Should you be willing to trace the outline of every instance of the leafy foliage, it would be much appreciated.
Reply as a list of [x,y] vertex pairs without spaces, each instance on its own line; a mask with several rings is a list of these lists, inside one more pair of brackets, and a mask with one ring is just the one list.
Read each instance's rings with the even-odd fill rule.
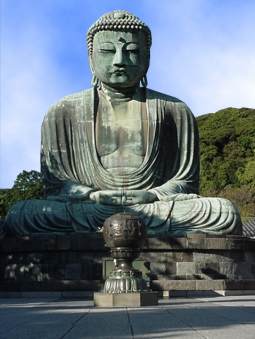
[[208,196],[222,196],[236,203],[241,211],[242,216],[255,216],[255,110],[247,108],[227,108],[211,114],[200,116],[197,119],[200,135],[200,163],[201,167],[200,176],[200,185],[201,195]]
[[4,216],[7,212],[10,207],[16,202],[21,200],[36,199],[43,197],[43,184],[41,176],[39,172],[33,170],[31,171],[22,171],[17,177],[11,190],[3,190],[5,189],[0,190],[0,216]]

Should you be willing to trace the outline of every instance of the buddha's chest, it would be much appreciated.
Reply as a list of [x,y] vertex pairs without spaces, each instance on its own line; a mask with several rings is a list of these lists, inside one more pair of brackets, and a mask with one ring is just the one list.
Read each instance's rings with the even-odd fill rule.
[[141,104],[133,103],[125,103],[115,106],[114,108],[107,105],[100,105],[97,113],[95,135],[96,133],[96,145],[98,154],[102,163],[106,168],[123,167],[138,167],[142,162],[144,158],[146,150],[147,126],[147,119],[142,112],[141,108]]

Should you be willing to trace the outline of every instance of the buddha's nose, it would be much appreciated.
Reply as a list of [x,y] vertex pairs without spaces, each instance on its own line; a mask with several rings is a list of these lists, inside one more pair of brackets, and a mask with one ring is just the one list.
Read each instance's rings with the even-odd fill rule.
[[125,64],[125,56],[122,50],[123,49],[117,49],[113,59],[113,65],[117,66],[121,66]]

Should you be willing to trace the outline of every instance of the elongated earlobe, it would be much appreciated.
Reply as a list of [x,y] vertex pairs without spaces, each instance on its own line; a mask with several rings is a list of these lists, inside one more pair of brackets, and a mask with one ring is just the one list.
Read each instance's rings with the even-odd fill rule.
[[91,81],[91,85],[94,87],[100,87],[100,82],[98,78],[97,78],[95,74],[94,73]]
[[148,84],[147,77],[146,75],[142,77],[144,78],[141,79],[141,83],[144,88],[146,88]]

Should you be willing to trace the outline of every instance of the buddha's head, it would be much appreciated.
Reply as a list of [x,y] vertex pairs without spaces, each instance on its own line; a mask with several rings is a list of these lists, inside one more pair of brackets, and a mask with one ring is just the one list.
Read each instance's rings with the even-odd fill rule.
[[93,74],[93,84],[96,86],[102,83],[114,88],[128,88],[138,86],[140,82],[146,87],[146,75],[149,65],[151,41],[151,33],[149,28],[137,17],[127,11],[117,10],[102,16],[92,25],[88,31],[87,36],[88,49],[91,69]]

